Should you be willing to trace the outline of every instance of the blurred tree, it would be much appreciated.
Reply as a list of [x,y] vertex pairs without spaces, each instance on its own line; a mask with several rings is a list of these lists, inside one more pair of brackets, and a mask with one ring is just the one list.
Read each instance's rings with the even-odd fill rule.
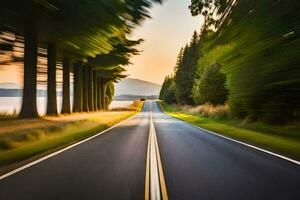
[[199,80],[195,82],[194,87],[193,94],[193,98],[197,105],[198,104],[203,104],[208,103],[214,105],[220,105],[225,104],[225,103],[227,99],[228,91],[225,87],[226,78],[225,74],[221,73],[220,68],[222,67],[218,64],[214,64],[211,66],[206,68],[202,74],[200,79]]

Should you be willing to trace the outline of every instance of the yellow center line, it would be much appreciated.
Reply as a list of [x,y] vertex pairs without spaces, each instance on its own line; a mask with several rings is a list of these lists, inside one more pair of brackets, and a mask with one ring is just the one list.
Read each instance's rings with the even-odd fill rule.
[[155,144],[157,151],[156,149],[157,157],[158,165],[160,180],[161,191],[162,197],[163,200],[168,200],[168,196],[167,191],[166,184],[165,180],[164,175],[162,164],[160,156],[159,146],[157,141],[157,137],[155,131],[154,132],[155,142],[156,146]]
[[152,114],[152,104],[150,104],[151,106],[150,113],[150,126],[148,142],[146,164],[145,188],[145,200],[160,200],[160,199],[164,200],[168,200],[168,197],[166,185],[161,159],[159,149],[157,138],[153,121]]

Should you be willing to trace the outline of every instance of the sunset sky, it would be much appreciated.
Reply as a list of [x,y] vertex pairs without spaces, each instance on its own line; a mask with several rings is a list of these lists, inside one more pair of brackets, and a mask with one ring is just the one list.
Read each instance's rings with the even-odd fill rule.
[[195,30],[199,31],[203,21],[202,17],[192,17],[189,11],[188,6],[190,2],[189,0],[167,0],[162,6],[156,5],[151,11],[152,19],[145,21],[143,25],[137,29],[134,35],[135,38],[142,38],[146,40],[139,48],[144,51],[138,56],[132,58],[133,65],[127,67],[128,72],[132,78],[136,78],[162,84],[164,77],[172,72],[176,62],[176,58],[181,47],[190,41],[192,35]]
[[[151,14],[152,18],[145,21],[142,26],[137,29],[131,37],[135,39],[142,38],[146,41],[138,48],[142,50],[141,55],[132,58],[131,61],[133,64],[127,67],[128,71],[127,74],[129,74],[131,78],[136,78],[161,84],[165,76],[172,73],[176,60],[177,54],[182,46],[189,42],[194,30],[200,31],[199,30],[203,21],[202,17],[191,17],[188,7],[190,0],[168,0],[162,5],[155,5],[151,10]],[[7,82],[20,83],[21,78],[20,77],[21,71],[20,67],[14,66],[6,67],[1,65],[0,82]]]

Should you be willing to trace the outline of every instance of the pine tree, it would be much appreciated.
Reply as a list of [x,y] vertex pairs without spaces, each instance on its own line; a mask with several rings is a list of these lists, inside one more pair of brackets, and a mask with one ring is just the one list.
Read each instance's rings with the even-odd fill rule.
[[194,102],[192,98],[192,90],[194,83],[194,76],[197,65],[197,62],[200,56],[200,52],[198,47],[199,42],[198,44],[199,38],[197,32],[195,31],[193,35],[192,39],[189,45],[186,45],[183,51],[182,55],[182,59],[180,59],[179,66],[178,64],[175,77],[176,91],[176,98],[178,103],[181,104],[187,104],[191,105],[195,103]]

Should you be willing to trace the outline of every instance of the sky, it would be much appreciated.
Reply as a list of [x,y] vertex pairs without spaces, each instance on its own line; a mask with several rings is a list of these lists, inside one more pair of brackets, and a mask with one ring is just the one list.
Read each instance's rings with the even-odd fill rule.
[[190,0],[168,0],[162,5],[155,5],[151,10],[152,19],[146,20],[142,26],[137,29],[132,37],[136,39],[141,38],[145,39],[144,43],[138,47],[142,50],[141,55],[133,57],[131,61],[133,64],[127,67],[128,73],[131,78],[136,78],[157,83],[162,84],[165,76],[171,74],[175,65],[177,56],[180,48],[190,41],[192,35],[195,30],[199,31],[203,21],[203,17],[192,17],[188,8]]
[[[163,5],[156,4],[150,11],[152,18],[145,21],[141,26],[136,29],[130,37],[133,39],[137,39],[141,38],[145,40],[138,48],[142,51],[140,55],[136,56],[131,59],[132,65],[126,67],[128,76],[131,78],[136,78],[160,84],[162,84],[165,76],[171,74],[175,65],[177,56],[180,48],[190,41],[192,35],[195,30],[199,31],[203,21],[203,17],[192,17],[189,11],[188,6],[191,0],[166,0]],[[9,82],[21,84],[22,80],[21,76],[22,72],[19,66],[8,66],[10,67],[1,66],[0,79],[0,83]]]

